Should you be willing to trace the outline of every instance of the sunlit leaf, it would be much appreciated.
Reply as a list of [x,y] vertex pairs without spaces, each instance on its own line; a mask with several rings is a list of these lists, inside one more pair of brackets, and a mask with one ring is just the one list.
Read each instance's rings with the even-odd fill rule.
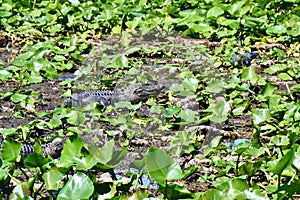
[[272,97],[274,92],[275,92],[277,88],[276,86],[269,83],[267,83],[264,87],[262,91],[262,95],[265,97]]
[[183,87],[184,87],[194,92],[196,92],[198,86],[198,82],[199,82],[197,79],[193,78],[186,78],[188,79],[184,79],[184,81],[182,83]]
[[269,110],[267,109],[257,109],[252,111],[252,115],[253,123],[256,125],[261,123],[265,121],[270,121],[271,116]]
[[17,94],[13,94],[11,97],[11,100],[16,103],[23,101],[27,98],[27,95],[21,94],[15,93]]
[[76,110],[73,110],[68,114],[65,116],[68,117],[67,120],[67,122],[74,125],[78,125],[84,123],[85,119],[85,115],[81,112]]
[[271,26],[267,28],[266,33],[269,35],[279,35],[285,32],[286,30],[284,26],[282,25],[274,25],[276,26]]
[[145,162],[147,170],[151,177],[157,182],[161,185],[166,185],[166,181],[169,180],[177,180],[182,178],[183,176],[180,166],[177,164],[175,162],[167,153],[157,148],[151,147],[145,156]]
[[245,67],[244,69],[243,67],[242,80],[245,81],[249,80],[252,83],[250,84],[255,84],[255,82],[256,82],[258,78],[256,74],[255,69],[252,67]]
[[270,142],[271,142],[277,146],[287,146],[289,144],[289,140],[288,136],[278,135],[274,136],[272,136]]
[[79,170],[88,170],[90,169],[97,164],[97,160],[93,157],[94,156],[90,154],[79,158],[77,157],[76,157],[73,159],[75,166],[76,169]]
[[5,70],[0,70],[0,80],[2,81],[6,81],[7,79],[12,77],[12,75],[9,71]]
[[57,167],[51,167],[51,169],[45,172],[42,177],[45,182],[47,191],[48,190],[57,190],[61,187],[60,180],[61,182],[63,178],[63,174],[59,171]]
[[105,144],[105,145],[99,149],[96,145],[91,145],[89,148],[90,153],[98,160],[98,162],[105,164],[111,160],[112,158],[114,145],[115,143],[113,139],[106,143]]
[[12,163],[16,161],[18,156],[20,152],[22,147],[21,144],[10,139],[7,139],[3,141],[1,147],[2,145],[2,157],[3,161],[12,162]]
[[192,193],[183,186],[182,186],[175,184],[169,184],[166,186],[161,186],[159,189],[159,191],[163,193],[168,199],[192,199],[194,196],[194,194]]
[[10,198],[15,199],[24,199],[33,200],[33,198],[29,197],[30,191],[28,184],[26,182],[21,184],[20,184],[15,187],[12,192],[12,196],[11,194]]
[[31,154],[26,157],[24,161],[25,166],[29,168],[40,167],[42,167],[50,162],[51,162],[52,159],[50,158],[46,158],[41,155],[42,154],[36,153],[35,152]]
[[178,117],[182,118],[184,121],[190,123],[188,122],[192,122],[196,119],[195,118],[196,115],[194,111],[187,109],[185,110],[181,110],[179,114],[178,113]]
[[215,80],[208,82],[208,86],[206,88],[208,92],[213,93],[219,93],[223,91],[224,83],[222,80]]
[[78,136],[75,136],[70,139],[72,140],[67,140],[64,145],[64,147],[61,153],[60,164],[63,165],[67,165],[67,166],[71,164],[75,156],[80,155],[81,150],[83,146],[83,142],[81,140]]
[[93,193],[94,189],[94,187],[93,183],[88,176],[87,177],[84,173],[78,172],[71,177],[59,193],[57,198],[58,200],[77,199],[89,199]]
[[215,7],[217,6],[213,7],[209,10],[208,9],[207,16],[208,17],[217,17],[223,14],[225,12],[219,7]]
[[288,151],[281,159],[280,159],[276,161],[275,162],[271,167],[270,165],[270,171],[273,173],[278,174],[276,175],[281,175],[283,171],[284,170],[289,166],[291,165],[295,156],[294,153],[295,153],[295,149],[293,148],[289,150]]

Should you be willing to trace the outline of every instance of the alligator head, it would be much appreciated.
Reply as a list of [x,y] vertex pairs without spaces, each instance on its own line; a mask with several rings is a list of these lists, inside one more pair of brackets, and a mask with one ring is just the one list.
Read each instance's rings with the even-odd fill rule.
[[148,84],[136,83],[138,84],[133,84],[128,86],[123,89],[119,89],[117,93],[118,93],[120,102],[121,101],[129,101],[133,103],[139,102],[140,101],[145,100],[152,96],[156,96],[162,92],[165,88],[163,85],[159,84]]

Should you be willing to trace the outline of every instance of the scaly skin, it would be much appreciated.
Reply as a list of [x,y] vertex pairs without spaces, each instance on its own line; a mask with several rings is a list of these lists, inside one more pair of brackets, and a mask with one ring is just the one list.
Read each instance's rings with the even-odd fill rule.
[[163,86],[159,84],[155,85],[147,85],[139,83],[135,84],[133,84],[128,86],[123,89],[117,89],[112,91],[106,90],[95,90],[85,91],[75,95],[72,97],[68,98],[64,101],[64,105],[68,104],[72,104],[74,106],[84,106],[92,102],[99,102],[102,106],[106,107],[116,102],[123,101],[129,101],[133,103],[139,102],[149,98],[149,97],[158,95],[164,88]]

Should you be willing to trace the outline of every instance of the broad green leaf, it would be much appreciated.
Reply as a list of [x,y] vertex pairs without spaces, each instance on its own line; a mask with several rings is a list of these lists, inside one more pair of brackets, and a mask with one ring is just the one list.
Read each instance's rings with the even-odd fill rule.
[[162,113],[163,109],[162,106],[158,105],[155,105],[151,107],[150,111],[151,113],[155,113],[159,114]]
[[266,33],[269,35],[279,35],[283,34],[286,30],[284,26],[285,25],[274,25],[276,26],[271,26],[266,29]]
[[19,155],[22,147],[21,144],[10,139],[7,139],[2,142],[2,157],[3,161],[5,161],[13,163],[17,160],[17,158]]
[[261,93],[263,97],[272,97],[277,88],[276,86],[269,83],[267,83],[263,88],[262,93]]
[[215,104],[210,105],[210,106],[207,110],[213,113],[212,114],[210,117],[211,121],[218,123],[221,123],[227,120],[231,110],[230,104],[225,100],[221,100],[219,101]]
[[[66,64],[62,63],[59,64],[61,65],[57,65],[54,67],[58,70],[71,70],[72,69],[74,65],[73,61],[68,61]],[[74,74],[75,76],[75,73]]]
[[36,140],[34,146],[34,152],[35,152],[41,155],[43,154],[43,149],[41,145],[39,140]]
[[238,106],[232,110],[232,113],[236,116],[241,115],[243,112],[248,106],[247,102],[246,104],[243,104]]
[[278,95],[274,95],[270,97],[269,100],[269,105],[270,111],[281,109],[278,107],[280,102],[282,99],[282,97]]
[[288,136],[280,135],[274,135],[276,136],[272,136],[270,142],[276,145],[277,146],[285,146],[289,145],[289,138]]
[[31,62],[27,65],[27,70],[30,71],[40,72],[43,69],[45,69],[45,67],[48,63],[49,62],[45,60],[40,58],[41,59],[36,59]]
[[240,155],[241,154],[248,150],[251,146],[251,143],[246,140],[244,141],[243,141],[236,146],[238,147],[235,147],[235,152]]
[[61,182],[63,178],[63,174],[59,171],[57,167],[54,166],[49,169],[51,170],[46,171],[43,175],[42,177],[45,182],[47,191],[48,190],[58,190],[61,186]]
[[255,109],[257,110],[253,110],[252,113],[252,119],[254,124],[257,125],[265,121],[270,121],[271,117],[270,113],[268,109]]
[[276,160],[274,164],[273,162],[271,167],[270,165],[270,170],[273,174],[274,173],[278,175],[281,175],[283,171],[284,170],[293,163],[294,157],[295,157],[294,152],[295,154],[295,149],[293,146],[292,149],[288,150],[283,157],[278,160]]
[[58,79],[58,73],[54,66],[51,65],[46,68],[46,74],[45,72],[44,76],[51,80],[56,79]]
[[275,47],[273,50],[276,54],[277,55],[279,60],[280,60],[286,57],[286,53],[282,50],[278,48]]
[[211,93],[219,93],[223,91],[224,90],[223,86],[224,88],[224,81],[220,80],[213,80],[209,82],[208,83],[208,84],[206,88],[207,91]]
[[50,121],[49,120],[50,127],[51,129],[56,128],[57,128],[62,125],[62,121],[56,116],[58,115],[54,115]]
[[127,150],[123,149],[124,150],[114,151],[113,152],[112,158],[107,164],[107,165],[112,166],[114,168],[118,165],[124,160],[127,155],[128,151],[127,153]]
[[30,75],[28,72],[24,72],[23,74],[25,78],[24,82],[29,83],[38,83],[42,82],[43,78],[42,77],[39,73],[40,72],[31,71]]
[[300,119],[300,108],[299,106],[295,113],[294,118],[294,120],[299,121]]
[[212,32],[213,28],[207,24],[203,24],[204,23],[200,24],[192,24],[191,26],[191,30],[192,28],[195,32],[204,33],[208,33]]
[[293,78],[287,73],[281,73],[277,75],[279,76],[278,77],[283,80],[285,81],[289,80],[293,80]]
[[80,170],[84,170],[86,171],[90,169],[97,164],[97,160],[92,156],[94,155],[88,154],[90,155],[85,155],[79,158],[80,157],[75,157],[73,160],[75,165],[75,169]]
[[83,147],[83,143],[79,137],[77,136],[72,136],[74,137],[70,138],[72,140],[67,140],[64,145],[64,147],[61,153],[60,163],[63,167],[65,165],[67,166],[71,164],[75,156],[76,156],[80,155],[82,147]]
[[87,177],[84,173],[78,172],[70,179],[69,180],[59,193],[57,199],[60,200],[79,199],[89,199],[93,193],[94,191],[94,187],[93,183],[88,176]]
[[114,139],[113,139],[106,143],[105,144],[105,145],[99,149],[96,145],[93,144],[89,146],[89,150],[92,155],[94,156],[97,161],[103,164],[105,164],[111,160],[112,158],[114,145],[115,143]]
[[244,5],[246,1],[245,0],[243,1],[238,1],[235,3],[231,4],[231,6],[229,10],[228,11],[231,15],[236,16],[240,16],[243,12],[242,13],[243,8],[242,8]]
[[186,78],[188,79],[184,79],[184,81],[182,83],[183,87],[188,89],[193,92],[197,92],[196,91],[198,87],[198,83],[199,81],[197,79],[193,78]]
[[184,170],[183,175],[183,179],[185,179],[194,173],[201,168],[199,167],[201,166],[192,166],[188,167],[188,168]]
[[157,148],[151,147],[148,151],[144,158],[145,158],[145,162],[147,170],[150,175],[157,183],[161,185],[166,186],[166,181],[173,180],[177,180],[182,178],[183,176],[182,171],[179,165],[165,152]]
[[216,189],[211,189],[205,192],[204,193],[200,199],[207,200],[216,200],[223,199],[226,194],[222,193],[224,192]]
[[289,66],[285,64],[274,64],[276,65],[272,65],[268,68],[263,71],[266,73],[273,74],[283,72],[288,72],[286,71],[290,70],[290,66]]
[[236,199],[250,199],[265,200],[269,200],[268,195],[263,192],[259,190],[256,190],[252,191],[254,190],[249,191],[249,189],[244,191],[242,192],[244,193],[240,193],[242,194],[236,196]]
[[258,156],[256,157],[263,155],[265,153],[265,149],[263,147],[257,148],[256,148],[252,146],[249,147],[251,148],[248,148],[245,152],[246,155]]
[[240,24],[240,21],[238,20],[228,19],[222,16],[217,19],[217,23],[221,25],[228,26],[233,29],[235,30],[239,28]]
[[224,13],[224,10],[223,12],[222,8],[215,6],[216,7],[212,7],[212,8],[208,10],[207,15],[208,19],[210,17],[215,17],[216,18]]
[[18,185],[14,188],[10,197],[10,199],[20,199],[33,200],[33,198],[29,196],[30,194],[30,190],[28,184],[25,182],[26,183],[22,183]]
[[300,168],[300,147],[298,147],[296,152],[295,153],[295,157],[293,161],[293,165],[298,169]]
[[52,159],[48,157],[48,158],[43,157],[42,155],[35,152],[29,155],[25,158],[24,163],[27,168],[32,168],[39,167],[41,168],[45,165],[52,161]]
[[186,189],[186,187],[178,185],[179,184],[169,184],[166,186],[160,186],[159,190],[166,198],[167,199],[189,199],[194,197],[194,194],[190,192],[190,191]]
[[182,118],[185,122],[189,123],[194,121],[195,119],[196,114],[195,113],[194,111],[187,109],[185,110],[181,110],[179,114],[178,113],[178,117]]
[[252,67],[246,67],[244,68],[243,69],[242,76],[242,80],[245,81],[249,80],[252,83],[250,84],[255,84],[258,78],[256,74],[255,69]]
[[180,107],[176,106],[172,106],[170,107],[165,109],[166,117],[170,118],[174,116],[173,115],[179,112],[180,111]]
[[289,89],[293,90],[297,90],[300,91],[300,84],[296,84],[294,85]]
[[15,128],[7,128],[3,129],[0,129],[0,133],[5,136],[11,135],[16,132],[17,129]]
[[23,65],[26,64],[27,60],[28,59],[35,54],[33,53],[35,52],[28,51],[28,52],[21,54],[16,58],[17,59],[13,61],[12,64],[17,66],[21,67],[25,66]]
[[54,1],[56,2],[49,2],[46,7],[47,10],[55,10],[56,9],[58,5],[58,1]]
[[15,93],[17,94],[13,94],[11,97],[11,100],[15,103],[21,102],[25,100],[27,97],[27,95],[21,94]]
[[145,167],[145,160],[143,159],[139,160],[135,160],[134,162],[131,162],[129,167],[132,168],[134,168],[140,171]]
[[209,142],[210,148],[214,148],[218,147],[221,141],[222,137],[222,136],[215,135],[215,132],[211,131],[209,131],[207,137],[212,139],[208,141],[211,141]]
[[65,56],[61,55],[56,55],[52,58],[56,61],[58,61],[58,62],[67,60]]
[[232,180],[221,182],[217,185],[216,186],[217,189],[221,191],[227,191],[232,190],[243,191],[249,189],[248,185],[247,185],[246,181],[240,178],[233,178]]
[[5,70],[0,70],[0,80],[2,81],[6,81],[7,79],[12,77],[12,75],[9,71]]
[[68,117],[67,120],[67,122],[73,125],[78,125],[83,124],[85,120],[85,116],[84,113],[80,112],[82,111],[77,110],[73,110],[68,114],[65,116]]
[[120,69],[128,68],[128,61],[127,57],[123,56],[118,56],[116,59],[114,65],[115,63],[114,67]]
[[139,109],[142,105],[142,102],[139,102],[141,103],[134,105],[130,103],[132,102],[126,101],[121,101],[117,102],[114,104],[116,108],[126,108],[131,110],[135,110]]

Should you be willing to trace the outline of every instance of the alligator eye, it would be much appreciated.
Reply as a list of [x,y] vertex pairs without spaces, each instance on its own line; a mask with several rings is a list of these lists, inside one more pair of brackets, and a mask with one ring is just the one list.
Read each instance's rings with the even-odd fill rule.
[[135,90],[134,93],[139,94],[143,93],[144,90],[140,88],[139,88]]

